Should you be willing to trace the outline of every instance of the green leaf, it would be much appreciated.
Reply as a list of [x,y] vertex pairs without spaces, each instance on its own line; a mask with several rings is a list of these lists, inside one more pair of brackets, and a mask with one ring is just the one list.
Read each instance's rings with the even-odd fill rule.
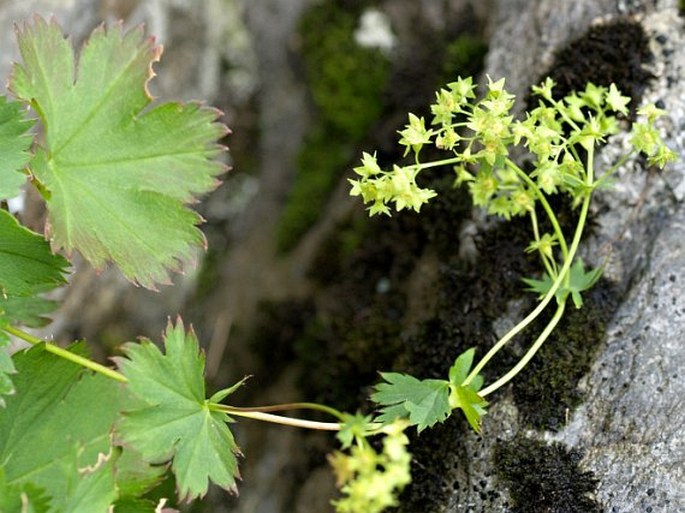
[[63,274],[68,264],[64,258],[51,252],[48,244],[43,237],[20,225],[14,217],[6,211],[0,209],[0,295],[6,296],[13,295],[26,296],[62,285],[65,281]]
[[145,494],[161,483],[165,476],[167,469],[166,465],[159,465],[153,466],[144,461],[139,453],[130,447],[124,447],[117,459],[116,470],[116,484],[118,492],[118,502],[129,499],[132,500]]
[[152,38],[145,38],[141,26],[124,33],[121,26],[95,29],[77,58],[69,41],[54,20],[49,23],[36,15],[33,24],[26,24],[16,32],[23,62],[14,66],[9,88],[18,98],[31,104],[39,114],[46,131],[45,147],[38,149],[29,167],[50,193],[47,203],[50,237],[54,248],[77,250],[97,269],[114,262],[129,280],[149,288],[169,281],[168,271],[179,271],[194,258],[195,248],[205,245],[203,234],[195,227],[202,219],[186,206],[198,196],[215,188],[226,166],[214,159],[225,149],[215,143],[228,132],[226,127],[216,121],[218,111],[195,104],[164,103],[151,108],[147,84],[154,75],[150,66],[160,58],[161,51]]
[[172,461],[171,468],[176,477],[180,499],[192,499],[206,494],[209,480],[230,491],[236,492],[236,479],[239,475],[236,456],[239,450],[226,423],[231,420],[226,414],[210,409],[210,401],[205,399],[204,370],[204,356],[200,353],[198,341],[192,330],[186,333],[180,319],[175,326],[170,323],[164,337],[165,355],[150,340],[144,340],[139,344],[126,344],[124,351],[128,358],[117,360],[122,372],[129,380],[128,387],[131,393],[147,405],[125,412],[119,427],[124,442],[140,452],[146,461],[156,464]]
[[381,373],[382,378],[387,382],[378,384],[370,399],[382,406],[378,420],[385,423],[389,423],[398,418],[408,417],[411,425],[416,425],[419,432],[439,422],[445,422],[451,411],[449,404],[449,382],[435,379],[419,380],[409,375],[397,373]]
[[28,484],[20,485],[16,484],[12,485],[8,485],[4,470],[0,467],[0,512],[5,513],[47,513],[50,506],[49,499],[43,490]]
[[600,268],[591,269],[587,272],[585,271],[584,264],[581,258],[578,258],[571,268],[570,271],[570,282],[566,293],[570,293],[573,301],[576,308],[581,308],[583,301],[580,293],[591,288],[600,279],[603,270]]
[[[69,263],[61,256],[52,254],[48,244],[43,237],[20,225],[13,216],[4,210],[0,210],[0,325],[9,323],[22,324],[35,327],[47,324],[47,319],[43,316],[55,309],[56,303],[43,298],[38,295],[48,291],[65,283],[64,274]],[[2,386],[0,382],[0,395],[2,392]],[[0,363],[0,377],[2,371]],[[4,351],[0,346],[0,352]]]
[[464,413],[470,425],[476,433],[481,434],[481,419],[486,413],[485,407],[489,404],[476,392],[476,387],[473,383],[466,386],[460,385],[451,387],[449,401],[451,408],[460,408]]
[[32,126],[34,121],[25,120],[25,108],[19,102],[9,102],[5,96],[0,96],[0,200],[16,197],[20,192],[20,188],[26,180],[26,175],[21,171],[29,159],[28,150],[32,142],[32,136],[26,133]]
[[475,348],[470,348],[457,357],[449,372],[450,385],[449,402],[451,409],[459,408],[463,411],[470,425],[477,433],[481,434],[481,417],[486,414],[485,408],[488,403],[477,394],[483,383],[483,377],[479,375],[472,379],[468,385],[463,384],[470,372],[475,354]]
[[[0,467],[5,473],[7,484],[16,490],[28,486],[41,487],[51,498],[50,513],[105,513],[116,496],[114,477],[115,460],[112,456],[112,430],[122,401],[122,387],[113,380],[85,371],[82,367],[46,352],[42,345],[14,355],[13,359],[18,372],[15,378],[16,393],[6,398],[7,406],[0,410]],[[75,346],[72,351],[82,355],[82,346]]]
[[475,355],[475,348],[471,348],[459,355],[452,366],[449,371],[449,380],[451,384],[459,385],[466,379],[472,366],[473,359]]
[[[0,331],[0,407],[6,405],[2,396],[14,393],[14,386],[9,376],[10,374],[14,374],[16,370],[9,354],[9,349],[10,339],[4,332]],[[0,328],[3,326],[0,322]]]
[[[569,270],[569,277],[567,286],[563,284],[556,290],[555,297],[559,303],[563,302],[570,294],[576,308],[581,308],[583,303],[581,293],[593,287],[601,276],[602,272],[601,268],[592,269],[586,272],[582,259],[578,258]],[[542,280],[523,278],[523,281],[529,286],[528,290],[537,292],[541,298],[551,289],[553,282],[550,276],[545,273]]]

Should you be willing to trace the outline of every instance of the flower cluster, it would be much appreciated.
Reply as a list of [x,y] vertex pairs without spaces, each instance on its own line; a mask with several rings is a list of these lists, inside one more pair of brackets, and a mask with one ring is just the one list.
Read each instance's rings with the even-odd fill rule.
[[337,483],[344,497],[334,501],[337,513],[380,513],[386,508],[398,505],[396,495],[411,481],[410,468],[411,457],[407,450],[408,439],[404,432],[409,423],[403,420],[397,420],[382,427],[378,432],[385,435],[382,444],[382,451],[377,453],[364,437],[356,437],[356,444],[351,447],[349,453],[338,451],[329,456],[329,461],[337,477]]
[[[541,195],[568,193],[576,206],[594,189],[588,186],[587,173],[592,173],[592,163],[587,162],[586,153],[620,129],[616,114],[626,115],[629,98],[621,94],[614,84],[608,87],[589,84],[584,91],[572,93],[561,100],[555,100],[553,94],[554,82],[549,78],[539,86],[533,87],[533,92],[539,99],[538,106],[529,112],[523,120],[515,120],[511,113],[515,98],[504,89],[504,79],[496,81],[489,79],[483,97],[477,100],[472,78],[460,78],[436,93],[436,102],[430,107],[433,118],[428,129],[425,120],[411,113],[405,129],[399,132],[401,145],[405,146],[405,155],[413,153],[415,163],[404,166],[395,165],[389,172],[381,169],[374,155],[364,154],[361,166],[354,169],[359,178],[351,180],[353,196],[361,195],[365,203],[370,204],[370,214],[390,213],[389,204],[394,201],[396,210],[411,208],[416,211],[436,194],[433,190],[420,188],[416,182],[417,175],[425,168],[437,166],[451,166],[456,176],[456,185],[467,183],[475,205],[486,208],[489,213],[507,218],[532,212]],[[662,167],[669,161],[675,160],[675,154],[664,145],[653,123],[664,112],[650,105],[638,110],[647,121],[635,123],[631,141],[635,149],[646,154],[650,163]],[[421,151],[428,144],[451,153],[450,157],[438,161],[423,163],[418,159]],[[531,156],[533,170],[527,174],[508,156],[517,145]]]

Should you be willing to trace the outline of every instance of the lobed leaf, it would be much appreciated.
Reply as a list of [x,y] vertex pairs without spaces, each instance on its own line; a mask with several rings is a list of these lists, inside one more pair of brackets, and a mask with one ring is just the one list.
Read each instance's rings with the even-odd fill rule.
[[387,382],[378,384],[370,398],[381,406],[381,414],[377,420],[388,424],[397,418],[408,418],[412,426],[416,425],[419,432],[439,422],[445,422],[451,411],[449,403],[449,381],[433,379],[420,380],[409,375],[397,373],[381,373],[382,378]]
[[200,353],[197,339],[192,331],[186,332],[180,319],[175,326],[170,323],[164,337],[165,355],[150,340],[144,340],[139,344],[129,343],[123,348],[128,358],[118,360],[121,371],[127,377],[129,390],[143,405],[125,412],[118,427],[124,442],[140,452],[145,460],[156,465],[172,461],[171,468],[176,477],[179,496],[183,499],[192,499],[206,494],[209,480],[232,492],[236,492],[236,479],[239,475],[236,456],[239,450],[226,423],[231,420],[226,414],[210,409],[211,401],[205,400],[204,371],[204,356]]
[[30,104],[38,112],[45,129],[45,145],[39,148],[30,164],[31,171],[47,190],[48,228],[53,248],[79,251],[98,270],[112,261],[129,280],[149,288],[169,281],[169,270],[180,271],[194,256],[195,248],[205,245],[204,235],[195,227],[202,219],[186,205],[218,185],[217,176],[225,172],[225,166],[214,160],[224,148],[215,143],[228,132],[226,127],[216,121],[218,111],[195,104],[167,103],[152,107],[146,83],[153,77],[152,63],[158,61],[162,51],[152,38],[145,38],[141,26],[126,32],[119,26],[95,29],[77,57],[58,25],[36,16],[32,24],[27,23],[16,31],[23,63],[14,65],[9,88],[18,98]]

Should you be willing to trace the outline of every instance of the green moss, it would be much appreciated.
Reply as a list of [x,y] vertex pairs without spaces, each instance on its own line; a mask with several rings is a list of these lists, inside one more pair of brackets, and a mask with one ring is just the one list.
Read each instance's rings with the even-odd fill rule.
[[513,503],[509,512],[514,513],[599,513],[601,509],[592,496],[596,489],[597,481],[591,472],[584,472],[578,467],[583,454],[576,450],[569,450],[560,443],[547,444],[537,441],[519,437],[509,442],[501,442],[496,446],[493,457],[499,479],[508,486]]
[[457,76],[474,76],[482,69],[484,58],[488,49],[487,43],[480,37],[468,34],[462,34],[448,43],[445,47],[443,61],[443,73],[447,82],[455,80]]
[[292,249],[301,237],[318,219],[334,186],[350,167],[358,153],[356,147],[380,115],[384,105],[383,96],[390,70],[390,62],[380,50],[360,47],[354,39],[360,8],[346,8],[344,2],[334,1],[313,6],[303,17],[299,31],[302,41],[301,50],[308,85],[317,114],[316,125],[305,141],[297,162],[297,175],[279,224],[277,239],[278,248],[282,252]]
[[383,92],[390,68],[390,62],[379,49],[360,47],[353,38],[358,24],[359,9],[344,8],[340,2],[328,1],[313,7],[303,16],[299,31],[302,38],[302,54],[311,95],[322,121],[332,132],[345,139],[356,140],[365,135],[370,125],[379,117],[383,103],[379,100]]
[[[579,382],[589,371],[606,337],[606,327],[619,303],[619,296],[610,282],[602,279],[594,288],[584,294],[584,306],[580,309],[575,309],[570,304],[562,321],[534,358],[514,382],[514,397],[523,424],[536,429],[561,429],[568,420],[568,416],[583,401],[583,396],[578,387]],[[528,347],[550,316],[545,316],[530,329],[530,333],[521,342],[522,347]]]

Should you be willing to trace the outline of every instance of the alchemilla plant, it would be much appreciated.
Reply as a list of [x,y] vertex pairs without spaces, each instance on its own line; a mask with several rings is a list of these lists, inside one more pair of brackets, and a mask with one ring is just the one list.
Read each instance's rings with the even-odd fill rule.
[[[485,96],[477,100],[471,79],[460,79],[438,93],[430,126],[412,114],[399,142],[415,157],[413,163],[382,170],[372,155],[365,154],[351,192],[371,204],[371,213],[390,213],[390,206],[418,210],[436,194],[419,186],[416,179],[424,168],[440,166],[454,169],[457,184],[467,184],[475,204],[505,219],[521,215],[530,217],[532,237],[528,251],[539,254],[542,275],[526,282],[541,297],[538,306],[476,363],[473,348],[458,356],[445,379],[426,380],[399,373],[384,373],[371,398],[379,410],[367,415],[341,412],[326,405],[305,402],[242,409],[224,402],[245,380],[208,396],[204,379],[205,361],[195,334],[180,319],[169,324],[163,336],[163,350],[149,340],[125,344],[114,368],[91,360],[84,341],[64,348],[32,336],[25,328],[43,325],[56,304],[42,295],[65,284],[72,253],[76,250],[97,269],[112,263],[133,283],[152,289],[169,281],[169,272],[181,270],[206,241],[197,227],[201,218],[187,206],[215,186],[226,167],[216,159],[224,149],[218,142],[228,131],[217,119],[219,112],[194,103],[153,103],[146,88],[162,49],[140,29],[97,28],[77,54],[56,23],[37,17],[16,30],[21,61],[14,65],[8,88],[14,99],[0,98],[0,200],[13,198],[27,182],[41,193],[48,211],[47,239],[23,226],[4,208],[0,215],[0,511],[57,513],[156,512],[165,504],[150,494],[170,472],[175,480],[178,501],[191,501],[204,496],[210,483],[236,492],[240,451],[228,425],[239,417],[335,432],[342,448],[329,457],[342,493],[334,502],[337,511],[375,513],[398,504],[398,493],[410,482],[407,428],[423,431],[460,409],[478,433],[487,407],[486,397],[512,379],[531,358],[561,318],[569,298],[580,308],[583,294],[600,276],[599,269],[587,269],[577,255],[592,195],[620,164],[598,172],[593,168],[595,147],[620,128],[614,114],[625,114],[628,100],[616,89],[593,86],[559,101],[553,100],[551,80],[534,89],[541,104],[519,122],[510,115],[514,100],[501,81],[489,81]],[[519,364],[493,383],[484,384],[480,373],[492,356],[550,305],[557,311]],[[639,110],[644,119],[633,126],[632,146],[660,167],[673,158],[653,125],[661,111],[650,105]],[[576,227],[561,226],[548,199],[551,194],[567,194],[579,211]],[[524,172],[509,155],[518,144],[535,157],[534,171]],[[286,410],[314,410],[331,416],[333,421],[325,422],[282,416]],[[447,152],[440,161],[420,162],[421,148],[430,145]],[[9,352],[10,336],[31,344],[31,349]],[[543,233],[537,215],[546,215],[551,231]],[[380,444],[371,444],[371,437],[383,437]]]

